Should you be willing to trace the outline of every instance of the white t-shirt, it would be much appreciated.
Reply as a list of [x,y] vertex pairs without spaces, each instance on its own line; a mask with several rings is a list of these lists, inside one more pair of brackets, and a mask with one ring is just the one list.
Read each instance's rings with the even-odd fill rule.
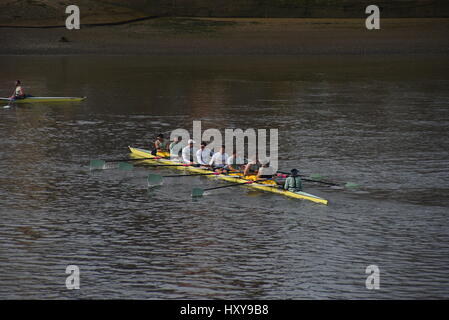
[[212,157],[209,163],[209,165],[213,166],[216,165],[226,165],[226,162],[229,157],[230,156],[226,153],[222,154],[221,152],[216,152]]
[[241,158],[237,157],[236,156],[235,160],[233,156],[229,156],[231,157],[228,157],[227,161],[227,165],[232,165],[236,164],[239,165],[244,164],[243,160]]
[[202,150],[203,149],[198,149],[196,153],[197,160],[199,164],[204,165],[208,165],[210,161],[211,158],[210,153],[210,149],[205,148]]
[[15,90],[15,95],[17,96],[21,95],[22,89],[22,87],[21,86],[17,86]]
[[187,146],[182,149],[182,157],[184,162],[186,163],[190,163],[191,161],[191,156],[193,161],[194,162],[196,162],[197,161],[195,153],[196,153],[196,149],[193,147],[191,150],[190,146]]
[[259,168],[258,173],[259,176],[272,175],[274,175],[274,171],[272,167],[263,167],[263,166]]
[[182,151],[185,146],[181,140],[180,142],[176,143],[172,142],[170,145],[169,150],[170,148],[170,156],[173,158],[178,158],[179,156],[179,152],[180,150],[182,154]]

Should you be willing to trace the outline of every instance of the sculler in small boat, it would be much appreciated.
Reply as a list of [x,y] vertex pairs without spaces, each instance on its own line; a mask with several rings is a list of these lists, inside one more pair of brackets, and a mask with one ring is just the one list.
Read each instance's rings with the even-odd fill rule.
[[15,84],[15,87],[13,95],[9,98],[14,100],[19,99],[23,99],[29,96],[31,96],[26,94],[21,84],[21,81],[19,80],[17,80]]

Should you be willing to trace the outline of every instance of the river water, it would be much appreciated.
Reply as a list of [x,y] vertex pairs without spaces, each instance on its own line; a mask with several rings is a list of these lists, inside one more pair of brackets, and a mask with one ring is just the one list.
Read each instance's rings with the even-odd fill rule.
[[[42,96],[88,96],[85,102],[24,105],[0,108],[0,299],[74,298],[175,299],[244,299],[449,298],[449,155],[449,65],[447,57],[394,56],[348,57],[267,57],[21,56],[1,56],[0,96],[10,96],[14,79],[21,79],[30,94]],[[179,128],[191,129],[193,120],[201,120],[203,128],[277,128],[279,132],[279,161],[281,169],[300,168],[305,175],[317,173],[336,183],[355,182],[362,186],[356,190],[335,189],[319,184],[305,182],[305,191],[329,199],[328,206],[239,187],[216,190],[199,199],[191,200],[190,193],[193,186],[210,187],[225,184],[203,177],[187,177],[166,180],[161,187],[147,189],[147,173],[176,174],[181,172],[166,168],[136,167],[133,171],[105,170],[91,172],[87,165],[90,159],[114,159],[128,156],[127,145],[147,147],[156,134]],[[80,290],[66,290],[67,265],[77,265],[80,269]],[[365,285],[368,265],[378,265],[380,272],[380,290],[368,290]]]

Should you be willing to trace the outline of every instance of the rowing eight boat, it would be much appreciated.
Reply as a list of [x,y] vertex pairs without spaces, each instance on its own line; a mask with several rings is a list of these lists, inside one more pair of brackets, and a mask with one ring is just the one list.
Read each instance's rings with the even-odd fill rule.
[[86,99],[86,97],[25,97],[27,98],[20,99],[0,98],[0,101],[2,101],[14,103],[31,103],[52,102],[75,102],[82,101]]
[[[292,198],[303,199],[327,205],[328,201],[327,200],[311,194],[303,192],[292,192],[280,188],[275,184],[273,184],[273,180],[269,180],[267,181],[250,183],[245,185],[257,189],[284,195]],[[173,166],[172,168],[183,170],[188,170],[197,173],[209,173],[212,171],[191,166],[186,166],[182,163],[167,159],[161,159],[157,156],[153,156],[149,150],[131,147],[129,149],[133,158],[156,158],[154,159],[141,160],[147,162],[174,165],[179,164],[179,167]],[[212,176],[219,179],[231,182],[242,183],[248,182],[248,180],[241,177],[240,173],[226,175],[222,174]]]

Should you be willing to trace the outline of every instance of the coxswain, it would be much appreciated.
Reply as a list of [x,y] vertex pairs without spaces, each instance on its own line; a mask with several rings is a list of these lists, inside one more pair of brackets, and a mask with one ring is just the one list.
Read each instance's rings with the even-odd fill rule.
[[302,190],[302,183],[301,179],[299,175],[299,171],[296,169],[292,169],[291,171],[291,175],[288,177],[287,178],[284,184],[284,189],[293,192],[298,192]]

